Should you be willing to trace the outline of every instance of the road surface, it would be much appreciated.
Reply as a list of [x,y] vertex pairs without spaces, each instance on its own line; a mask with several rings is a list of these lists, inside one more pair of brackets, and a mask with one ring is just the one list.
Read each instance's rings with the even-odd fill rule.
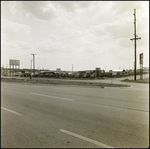
[[149,84],[131,83],[132,87],[120,88],[118,87],[108,88],[91,87],[77,86],[57,85],[31,84],[7,83],[2,82],[1,85],[1,147],[8,148],[61,148],[111,148],[109,147],[118,148],[148,148],[149,144]]

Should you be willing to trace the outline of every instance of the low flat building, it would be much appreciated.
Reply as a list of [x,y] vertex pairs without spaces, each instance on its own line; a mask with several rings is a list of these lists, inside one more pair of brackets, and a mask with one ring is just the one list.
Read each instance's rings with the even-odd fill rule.
[[112,70],[112,76],[122,76],[123,74],[123,70],[119,70],[121,69],[117,70]]

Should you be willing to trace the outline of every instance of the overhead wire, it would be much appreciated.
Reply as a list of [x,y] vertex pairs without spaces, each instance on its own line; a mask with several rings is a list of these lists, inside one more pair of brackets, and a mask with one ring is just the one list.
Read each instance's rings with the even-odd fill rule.
[[[61,41],[68,39],[70,40],[71,38],[67,38],[65,39],[59,40],[56,42]],[[121,19],[124,17],[126,17],[132,14],[128,14],[128,15],[123,16]],[[72,37],[73,38],[79,37],[83,36],[81,34],[80,36]],[[121,18],[119,18],[115,19],[117,20]],[[115,21],[114,18],[113,21]],[[85,33],[83,33],[84,36]],[[87,28],[89,28],[88,26]],[[109,21],[110,21],[110,20],[109,19]]]
[[27,1],[23,1],[22,4],[26,5],[35,9],[37,9],[43,12],[43,13],[47,13],[49,16],[49,14],[52,15],[51,13],[45,12],[42,10],[36,7],[34,7],[25,3],[23,3]]
[[[101,40],[96,41],[88,43],[78,45],[70,46],[62,48],[63,49],[71,48],[75,47],[82,46],[95,43],[98,42],[102,41],[100,42],[112,40],[124,37],[131,35],[133,34],[127,34],[125,35],[113,38]],[[44,51],[41,51],[37,53],[42,53]],[[47,50],[47,52],[48,52],[48,51]],[[51,52],[51,51],[50,50],[50,52]]]
[[[130,15],[132,14],[127,14],[129,15],[122,16],[121,18],[113,19],[112,21],[117,21],[115,20],[121,19]],[[22,3],[28,6],[32,7],[36,9],[38,9],[38,8],[28,5],[24,3]],[[107,22],[111,22],[109,18],[109,21]],[[40,4],[36,2],[37,4],[42,5]],[[40,8],[39,10],[41,10],[43,12]],[[43,6],[45,7],[44,4]],[[107,23],[106,21],[105,23]],[[87,28],[89,28],[88,26]],[[82,20],[83,22],[83,19]],[[93,21],[92,20],[92,22],[93,22]],[[89,23],[90,23],[90,22],[89,21]],[[78,25],[79,25],[79,24],[78,23]],[[85,26],[84,25],[84,27],[85,27]]]
[[[82,46],[95,43],[97,42],[101,42],[105,41],[112,40],[124,37],[131,35],[133,34],[127,34],[125,35],[113,38],[101,40],[96,41],[88,43],[78,45],[65,47],[61,49],[65,49],[75,47]],[[42,51],[38,52],[36,52],[37,54],[42,53],[44,52]],[[149,33],[147,32],[141,32],[144,33]],[[137,34],[142,34],[140,32]],[[52,51],[48,51],[46,52],[50,52]],[[26,56],[29,54],[25,55]]]
[[[106,40],[113,40],[113,39],[121,38],[121,37],[113,38],[113,39],[106,39],[106,40],[102,40],[102,41],[106,41]],[[80,45],[76,45],[72,47],[76,47],[76,46],[83,46],[83,45],[86,45],[86,44],[80,44]],[[71,48],[72,46],[71,47],[70,46],[69,47],[64,47],[64,48]],[[92,42],[92,43],[99,42],[99,41]],[[130,14],[123,17],[129,16]],[[80,36],[77,36],[77,37],[81,37],[81,35]],[[29,6],[29,5],[26,4],[25,5]],[[91,44],[91,43],[87,43],[87,44]],[[33,7],[33,6],[30,6],[30,7]],[[41,9],[38,9],[42,11]],[[76,37],[73,37],[73,38],[76,38]],[[113,20],[113,21],[115,21]],[[23,3],[24,4],[24,3]],[[119,18],[118,18],[119,19]],[[116,19],[117,20],[117,19]],[[126,36],[126,35],[125,35]],[[68,38],[67,38],[68,39]],[[69,38],[70,39],[70,38]],[[65,39],[64,39],[65,40]]]
[[[27,3],[21,3],[30,7],[32,7],[36,9],[41,10],[43,12],[41,9],[39,9],[36,7],[31,6],[26,4]],[[126,17],[132,14],[127,14],[129,15],[122,16],[121,20],[123,17]],[[118,19],[113,20],[115,19],[111,20],[114,21],[119,19],[121,18],[117,18]],[[36,2],[38,5],[42,5],[40,4],[39,4]],[[75,38],[77,37],[73,37],[71,38]],[[82,36],[80,35],[81,36],[76,36],[78,37]],[[109,22],[111,22],[110,19]],[[44,4],[43,6],[45,7]],[[105,23],[107,23],[106,21]],[[89,28],[88,26],[87,28]],[[63,40],[65,40],[64,38]],[[145,11],[144,10],[144,12],[145,12]],[[67,39],[68,39],[68,38],[67,37]],[[69,37],[69,39],[70,39],[70,38]]]

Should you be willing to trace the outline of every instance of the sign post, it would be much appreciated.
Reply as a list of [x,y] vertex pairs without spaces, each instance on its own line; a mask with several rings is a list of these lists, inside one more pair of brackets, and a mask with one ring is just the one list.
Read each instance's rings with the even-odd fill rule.
[[141,53],[140,56],[140,78],[142,81],[143,77],[143,53]]

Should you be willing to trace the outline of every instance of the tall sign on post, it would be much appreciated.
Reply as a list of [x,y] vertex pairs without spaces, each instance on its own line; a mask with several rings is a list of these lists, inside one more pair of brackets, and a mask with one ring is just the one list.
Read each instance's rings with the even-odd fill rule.
[[141,53],[140,56],[140,78],[142,81],[143,77],[143,53]]
[[33,55],[33,71],[35,77],[35,55],[37,54],[30,54]]

